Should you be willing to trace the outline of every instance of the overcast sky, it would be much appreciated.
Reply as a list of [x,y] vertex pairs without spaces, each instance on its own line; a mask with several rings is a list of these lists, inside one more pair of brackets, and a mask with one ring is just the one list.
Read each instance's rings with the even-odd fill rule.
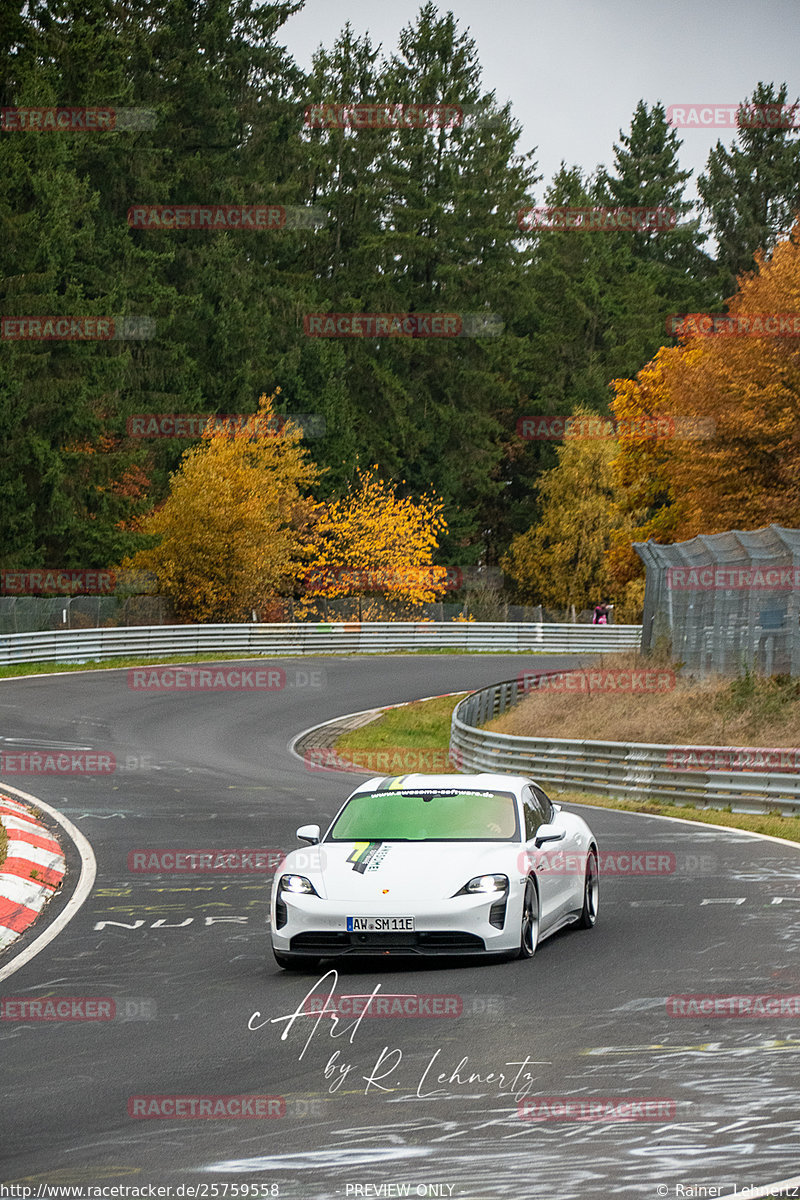
[[[477,45],[485,90],[494,90],[500,104],[510,100],[523,129],[518,150],[538,149],[537,161],[544,178],[537,197],[562,162],[591,170],[601,162],[611,165],[613,145],[622,129],[628,131],[636,102],[672,104],[734,104],[751,94],[758,81],[788,83],[790,101],[800,97],[800,0],[533,0],[452,0],[438,4],[439,12],[453,11],[462,31],[468,28]],[[396,50],[398,31],[414,19],[421,5],[415,0],[306,0],[304,10],[288,20],[279,36],[301,66],[309,68],[313,51],[322,43],[328,48],[348,19],[358,35],[368,32],[387,54]],[[681,167],[695,171],[689,189],[694,194],[694,181],[717,138],[729,145],[736,130],[682,130]]]

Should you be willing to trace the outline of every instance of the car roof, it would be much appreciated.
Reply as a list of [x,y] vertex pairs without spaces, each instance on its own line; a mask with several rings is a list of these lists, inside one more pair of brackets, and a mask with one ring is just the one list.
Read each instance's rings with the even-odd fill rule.
[[485,772],[474,774],[432,774],[414,773],[396,776],[374,777],[358,786],[351,795],[367,792],[425,788],[430,790],[458,788],[465,790],[484,790],[488,789],[510,791],[518,794],[522,787],[529,785],[533,781],[526,777],[496,773]]

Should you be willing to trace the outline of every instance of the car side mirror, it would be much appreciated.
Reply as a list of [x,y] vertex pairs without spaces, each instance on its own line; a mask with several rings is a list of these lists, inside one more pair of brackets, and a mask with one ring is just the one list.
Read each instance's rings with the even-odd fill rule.
[[299,827],[296,831],[296,837],[303,842],[312,845],[320,843],[320,826],[316,824],[309,824]]
[[566,837],[566,830],[552,823],[541,824],[535,835],[535,844],[538,849],[545,843],[561,841]]
[[557,813],[562,810],[562,805],[551,801],[551,805],[553,812]]

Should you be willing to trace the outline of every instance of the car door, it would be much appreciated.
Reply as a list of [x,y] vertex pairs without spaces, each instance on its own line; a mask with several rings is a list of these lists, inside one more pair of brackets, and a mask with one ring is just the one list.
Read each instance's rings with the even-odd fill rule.
[[526,785],[522,790],[522,795],[525,826],[526,851],[532,865],[539,889],[540,905],[540,924],[544,931],[556,921],[564,906],[564,882],[563,875],[552,869],[555,859],[554,844],[549,843],[539,849],[536,844],[536,838],[539,828],[548,822],[550,804],[543,804],[532,786]]
[[538,785],[532,785],[532,792],[540,808],[545,814],[545,822],[563,827],[566,835],[563,840],[545,844],[541,849],[540,854],[548,853],[548,866],[555,874],[557,881],[555,889],[556,919],[581,907],[588,845],[578,832],[578,828],[569,815],[556,810],[551,800]]

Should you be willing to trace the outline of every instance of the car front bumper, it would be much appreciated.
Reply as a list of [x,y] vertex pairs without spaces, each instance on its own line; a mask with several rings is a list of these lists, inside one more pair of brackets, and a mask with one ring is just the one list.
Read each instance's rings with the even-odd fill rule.
[[379,915],[387,917],[415,917],[414,932],[347,932],[347,917],[376,917],[376,904],[335,901],[283,891],[273,903],[271,937],[274,950],[293,957],[323,957],[349,955],[456,955],[508,953],[519,946],[520,930],[519,913],[509,894],[463,895],[431,903],[416,911],[385,909]]

